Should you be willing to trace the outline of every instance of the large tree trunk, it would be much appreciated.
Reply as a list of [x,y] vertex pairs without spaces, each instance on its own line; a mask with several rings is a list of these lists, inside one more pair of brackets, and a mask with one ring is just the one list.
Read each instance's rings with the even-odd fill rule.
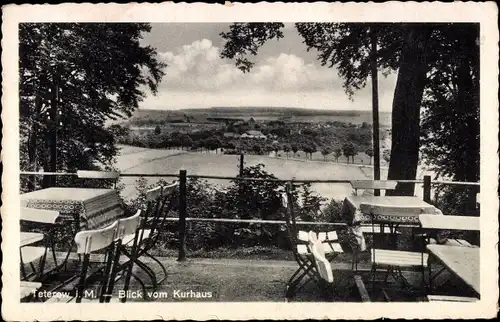
[[[426,74],[428,70],[428,65],[426,57],[427,44],[429,40],[431,32],[430,28],[419,26],[409,26],[407,32],[405,43],[401,56],[401,60],[393,102],[392,117],[392,144],[388,176],[388,180],[414,180],[416,177],[419,153],[420,119],[420,110],[423,93],[426,82]],[[414,184],[410,183],[397,184],[396,190],[387,192],[387,195],[414,195]]]
[[[457,173],[459,181],[475,182],[479,181],[479,120],[478,116],[479,106],[479,71],[476,69],[480,66],[477,60],[479,53],[472,55],[468,52],[473,45],[476,40],[475,32],[471,34],[467,33],[460,38],[461,49],[460,56],[460,65],[457,70],[458,74],[458,99],[457,103],[458,111],[458,115],[462,116],[464,121],[462,129],[461,137],[465,138],[465,146],[463,146],[463,168],[461,173]],[[475,211],[476,203],[476,194],[479,190],[467,188],[468,202],[461,211],[465,214]],[[476,76],[474,79],[473,74]]]

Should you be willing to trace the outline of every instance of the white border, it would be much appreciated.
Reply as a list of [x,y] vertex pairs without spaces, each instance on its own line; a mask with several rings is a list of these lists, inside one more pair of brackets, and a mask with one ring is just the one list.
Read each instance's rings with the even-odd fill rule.
[[[498,80],[498,49],[497,8],[494,2],[484,3],[410,3],[390,2],[381,4],[367,3],[330,3],[321,2],[312,4],[294,4],[272,3],[245,4],[235,3],[231,7],[215,4],[175,4],[171,3],[155,4],[106,4],[8,5],[3,8],[2,42],[3,92],[2,102],[3,140],[2,160],[4,167],[2,182],[3,190],[2,229],[3,271],[2,309],[4,319],[11,320],[101,319],[105,320],[138,319],[192,319],[196,320],[219,319],[322,319],[326,318],[365,319],[382,317],[399,318],[463,318],[494,317],[497,310],[498,290],[498,197],[496,188],[498,183]],[[18,292],[19,269],[18,234],[19,177],[18,70],[18,54],[17,23],[30,21],[43,22],[104,22],[197,22],[270,21],[293,22],[299,21],[372,22],[480,22],[481,38],[481,169],[481,203],[482,207],[481,234],[481,301],[473,304],[453,303],[367,303],[214,303],[176,303],[78,304],[19,304],[16,296],[8,296]]]

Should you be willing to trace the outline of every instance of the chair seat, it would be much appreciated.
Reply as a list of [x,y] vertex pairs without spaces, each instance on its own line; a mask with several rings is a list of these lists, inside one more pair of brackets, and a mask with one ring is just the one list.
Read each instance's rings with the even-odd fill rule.
[[371,258],[372,264],[392,266],[405,267],[422,267],[422,255],[423,257],[423,266],[427,267],[428,258],[428,254],[424,253],[403,251],[394,250],[372,249],[371,252]]
[[469,297],[467,297],[449,296],[443,295],[428,295],[427,298],[429,302],[437,302],[441,301],[448,302],[475,302],[479,300],[477,298]]
[[42,285],[40,282],[33,282],[21,281],[20,284],[20,298],[23,299],[29,296],[34,294],[35,291],[39,289]]
[[26,264],[31,263],[43,257],[46,249],[43,247],[26,246],[21,248],[21,258],[23,263]]
[[[336,231],[330,231],[328,232],[321,232],[317,233],[317,239],[323,242],[326,241],[337,241],[338,237]],[[304,242],[308,242],[309,238],[309,233],[302,230],[298,232],[298,240]]]
[[20,247],[22,247],[40,241],[44,239],[44,235],[42,233],[30,232],[21,232],[20,235]]
[[[339,243],[333,243],[323,242],[323,246],[325,254],[338,253],[343,253],[343,249]],[[309,250],[308,245],[304,244],[300,244],[302,245],[297,245],[297,251],[299,255],[311,255],[311,253]]]
[[[139,237],[139,239],[142,235],[142,240],[138,240],[139,244],[142,241],[147,239],[148,238],[149,238],[151,231],[150,229],[143,229],[138,231]],[[130,246],[130,245],[133,241],[135,237],[135,234],[127,234],[129,235],[125,235],[122,239],[122,244]]]

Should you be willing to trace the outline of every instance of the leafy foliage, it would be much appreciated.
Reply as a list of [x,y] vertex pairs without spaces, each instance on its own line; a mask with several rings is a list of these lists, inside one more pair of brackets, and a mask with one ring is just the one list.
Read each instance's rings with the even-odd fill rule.
[[52,135],[56,130],[58,155],[57,162],[57,171],[71,171],[96,168],[96,161],[110,169],[116,152],[116,128],[104,128],[105,121],[125,115],[129,117],[144,97],[147,87],[151,92],[156,93],[158,85],[164,74],[163,69],[165,65],[157,60],[155,50],[148,46],[141,46],[140,41],[143,32],[150,32],[150,24],[124,23],[23,23],[19,25],[20,127],[21,169],[51,170],[47,161],[50,157],[46,143],[54,139]]
[[[260,164],[254,166],[244,167],[242,173],[244,178],[252,178],[256,180],[233,180],[228,188],[222,189],[203,180],[195,179],[189,179],[186,186],[187,212],[189,217],[245,219],[282,220],[281,193],[285,190],[282,182],[274,181],[276,177],[265,171],[264,165]],[[284,226],[277,225],[220,223],[208,222],[188,222],[188,246],[190,250],[205,249],[214,249],[221,246],[229,247],[248,246],[268,246],[272,245],[284,248],[289,247],[287,231]],[[316,221],[330,218],[339,218],[338,210],[331,208],[326,215],[321,210],[321,206],[327,199],[312,193],[310,184],[295,186],[292,193],[297,204],[295,208],[298,220]],[[127,201],[129,212],[133,212],[145,203],[145,192],[149,189],[160,184],[168,184],[163,180],[149,186],[144,178],[136,180],[136,188],[139,193],[136,199]],[[175,222],[163,233],[167,244],[175,245],[178,226]],[[176,208],[171,216],[178,216]]]
[[[450,98],[442,95],[440,87],[449,87],[457,75],[451,71],[458,69],[462,85],[467,84],[465,67],[468,62],[471,69],[475,68],[478,57],[477,51],[466,49],[477,44],[477,24],[414,24],[410,23],[392,24],[330,23],[296,23],[296,28],[302,37],[309,50],[314,49],[318,51],[318,59],[323,66],[335,67],[343,81],[344,89],[351,99],[356,90],[366,87],[366,81],[370,74],[371,51],[370,46],[370,38],[375,35],[378,47],[376,57],[377,68],[385,75],[397,70],[398,75],[393,104],[392,145],[389,168],[389,179],[415,179],[418,162],[420,127],[420,113],[423,96],[428,110],[440,110],[431,106],[437,104],[445,109]],[[451,124],[454,130],[440,131],[440,139],[424,137],[429,148],[423,152],[437,162],[436,166],[447,169],[442,173],[456,173],[458,165],[448,166],[444,163],[450,144],[445,144],[438,153],[432,153],[432,141],[453,140],[456,134],[467,138],[466,131],[471,130],[476,133],[474,115],[460,117],[455,121],[465,120],[462,125],[454,124],[452,113],[457,107],[463,114],[467,109],[463,107],[472,104],[474,98],[467,98],[465,89],[456,101],[461,103],[440,113],[426,112],[433,116],[424,121],[424,130]],[[238,32],[231,33],[232,37],[222,37],[226,40],[225,47],[232,53],[256,55],[258,48],[267,40],[278,34],[281,24],[253,24],[251,28],[242,24],[237,26]],[[399,184],[394,194],[413,194],[413,184]],[[458,155],[471,149],[474,140],[470,139],[466,148],[456,149]],[[478,90],[469,80],[468,93],[477,94]],[[234,58],[234,55],[223,52],[222,57]],[[248,63],[244,71],[248,71],[254,63]],[[468,176],[472,178],[473,169],[468,169]],[[475,156],[470,156],[471,163],[475,165]],[[464,158],[456,157],[457,163]]]
[[225,33],[221,33],[220,36],[228,42],[221,53],[221,57],[225,58],[236,59],[236,66],[244,72],[248,72],[253,66],[255,64],[243,56],[249,54],[256,55],[259,47],[263,45],[267,40],[284,38],[281,30],[285,25],[282,23],[235,23],[230,26],[230,31]]

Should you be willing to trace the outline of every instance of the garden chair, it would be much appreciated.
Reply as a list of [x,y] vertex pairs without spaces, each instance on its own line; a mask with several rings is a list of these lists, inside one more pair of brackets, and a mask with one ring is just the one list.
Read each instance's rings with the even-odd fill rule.
[[[167,268],[154,256],[149,252],[156,246],[163,231],[167,216],[177,201],[177,192],[179,184],[176,182],[167,186],[159,186],[146,192],[146,209],[144,218],[138,232],[129,234],[123,237],[122,242],[124,248],[122,248],[122,254],[133,260],[150,278],[154,289],[167,278]],[[159,265],[163,272],[163,276],[159,281],[154,271],[142,261],[139,259],[143,256],[148,257]],[[128,248],[132,246],[137,235],[137,245],[138,249],[135,258]]]
[[[75,276],[78,280],[76,285],[67,284],[63,285],[66,289],[62,290],[58,287],[53,291],[65,291],[72,296],[68,298],[54,297],[45,302],[72,302],[81,303],[86,295],[85,301],[91,301],[98,298],[99,303],[109,302],[111,295],[108,291],[113,289],[114,280],[111,274],[115,270],[118,263],[119,253],[117,238],[118,234],[118,221],[115,221],[113,224],[102,229],[81,231],[77,233],[74,239],[77,248],[76,252],[84,257]],[[92,262],[92,264],[98,264],[91,266],[91,255],[97,255],[100,252],[104,252],[104,261]],[[99,288],[96,290],[87,290],[90,286]]]
[[[125,277],[123,290],[125,295],[121,297],[121,302],[125,304],[127,297],[127,292],[129,288],[130,280],[132,276],[140,283],[144,294],[146,294],[146,289],[145,285],[139,277],[133,273],[133,267],[137,258],[138,242],[141,230],[140,231],[141,221],[141,210],[139,210],[133,216],[118,220],[118,229],[117,227],[118,234],[117,239],[118,255],[117,264],[114,271],[111,272],[111,279],[116,283],[121,277]],[[123,242],[124,237],[134,235],[134,238],[131,244],[124,245]],[[128,252],[130,258],[121,264],[119,260],[121,256],[124,252]],[[109,283],[108,287],[107,294],[112,294],[113,290],[113,284]],[[107,300],[111,300],[109,296]]]
[[[307,234],[307,242],[305,243],[297,238],[299,237],[294,214],[290,191],[287,186],[287,193],[282,194],[282,204],[285,211],[285,221],[289,238],[291,245],[293,256],[299,267],[292,275],[289,279],[286,285],[285,298],[287,301],[293,297],[298,291],[311,281],[315,281],[321,288],[321,284],[318,282],[318,278],[314,271],[314,264],[312,260],[313,255],[310,251],[308,242],[309,240],[309,234]],[[338,255],[336,254],[343,252],[340,244],[331,242],[323,242],[324,246],[324,250],[328,260],[331,261]],[[307,275],[308,279],[304,281],[304,280]]]
[[350,182],[352,186],[355,191],[355,195],[357,195],[358,189],[367,190],[393,190],[395,189],[397,185],[397,181],[383,180],[354,180]]
[[[422,290],[425,286],[425,269],[428,264],[428,254],[424,252],[416,252],[396,250],[390,250],[379,248],[383,245],[377,245],[376,239],[374,239],[371,251],[371,257],[372,267],[371,271],[372,277],[372,291],[374,290],[375,280],[377,269],[385,267],[386,273],[383,281],[384,285],[387,283],[389,275],[404,285],[408,285],[402,273],[402,269],[416,269],[422,273]],[[388,224],[393,230],[405,218],[419,215],[423,213],[423,209],[416,207],[407,207],[380,205],[364,203],[359,206],[362,212],[371,216],[371,225],[373,230],[375,230],[375,225],[380,225]]]
[[[30,223],[35,223],[38,225],[42,226],[46,225],[48,231],[43,233],[33,232],[21,232],[20,257],[22,278],[25,280],[29,278],[25,270],[25,264],[30,264],[32,271],[39,277],[43,274],[44,266],[46,261],[47,251],[51,249],[52,254],[55,265],[57,266],[57,262],[54,244],[53,229],[57,219],[59,216],[59,212],[55,211],[21,207],[20,210],[20,221]],[[40,241],[45,241],[45,246],[33,246],[31,245]],[[39,260],[38,271],[37,275],[34,263]]]
[[77,176],[78,178],[87,179],[112,179],[114,183],[114,188],[116,188],[116,185],[119,178],[120,174],[119,172],[111,171],[99,171],[81,170],[77,170]]

